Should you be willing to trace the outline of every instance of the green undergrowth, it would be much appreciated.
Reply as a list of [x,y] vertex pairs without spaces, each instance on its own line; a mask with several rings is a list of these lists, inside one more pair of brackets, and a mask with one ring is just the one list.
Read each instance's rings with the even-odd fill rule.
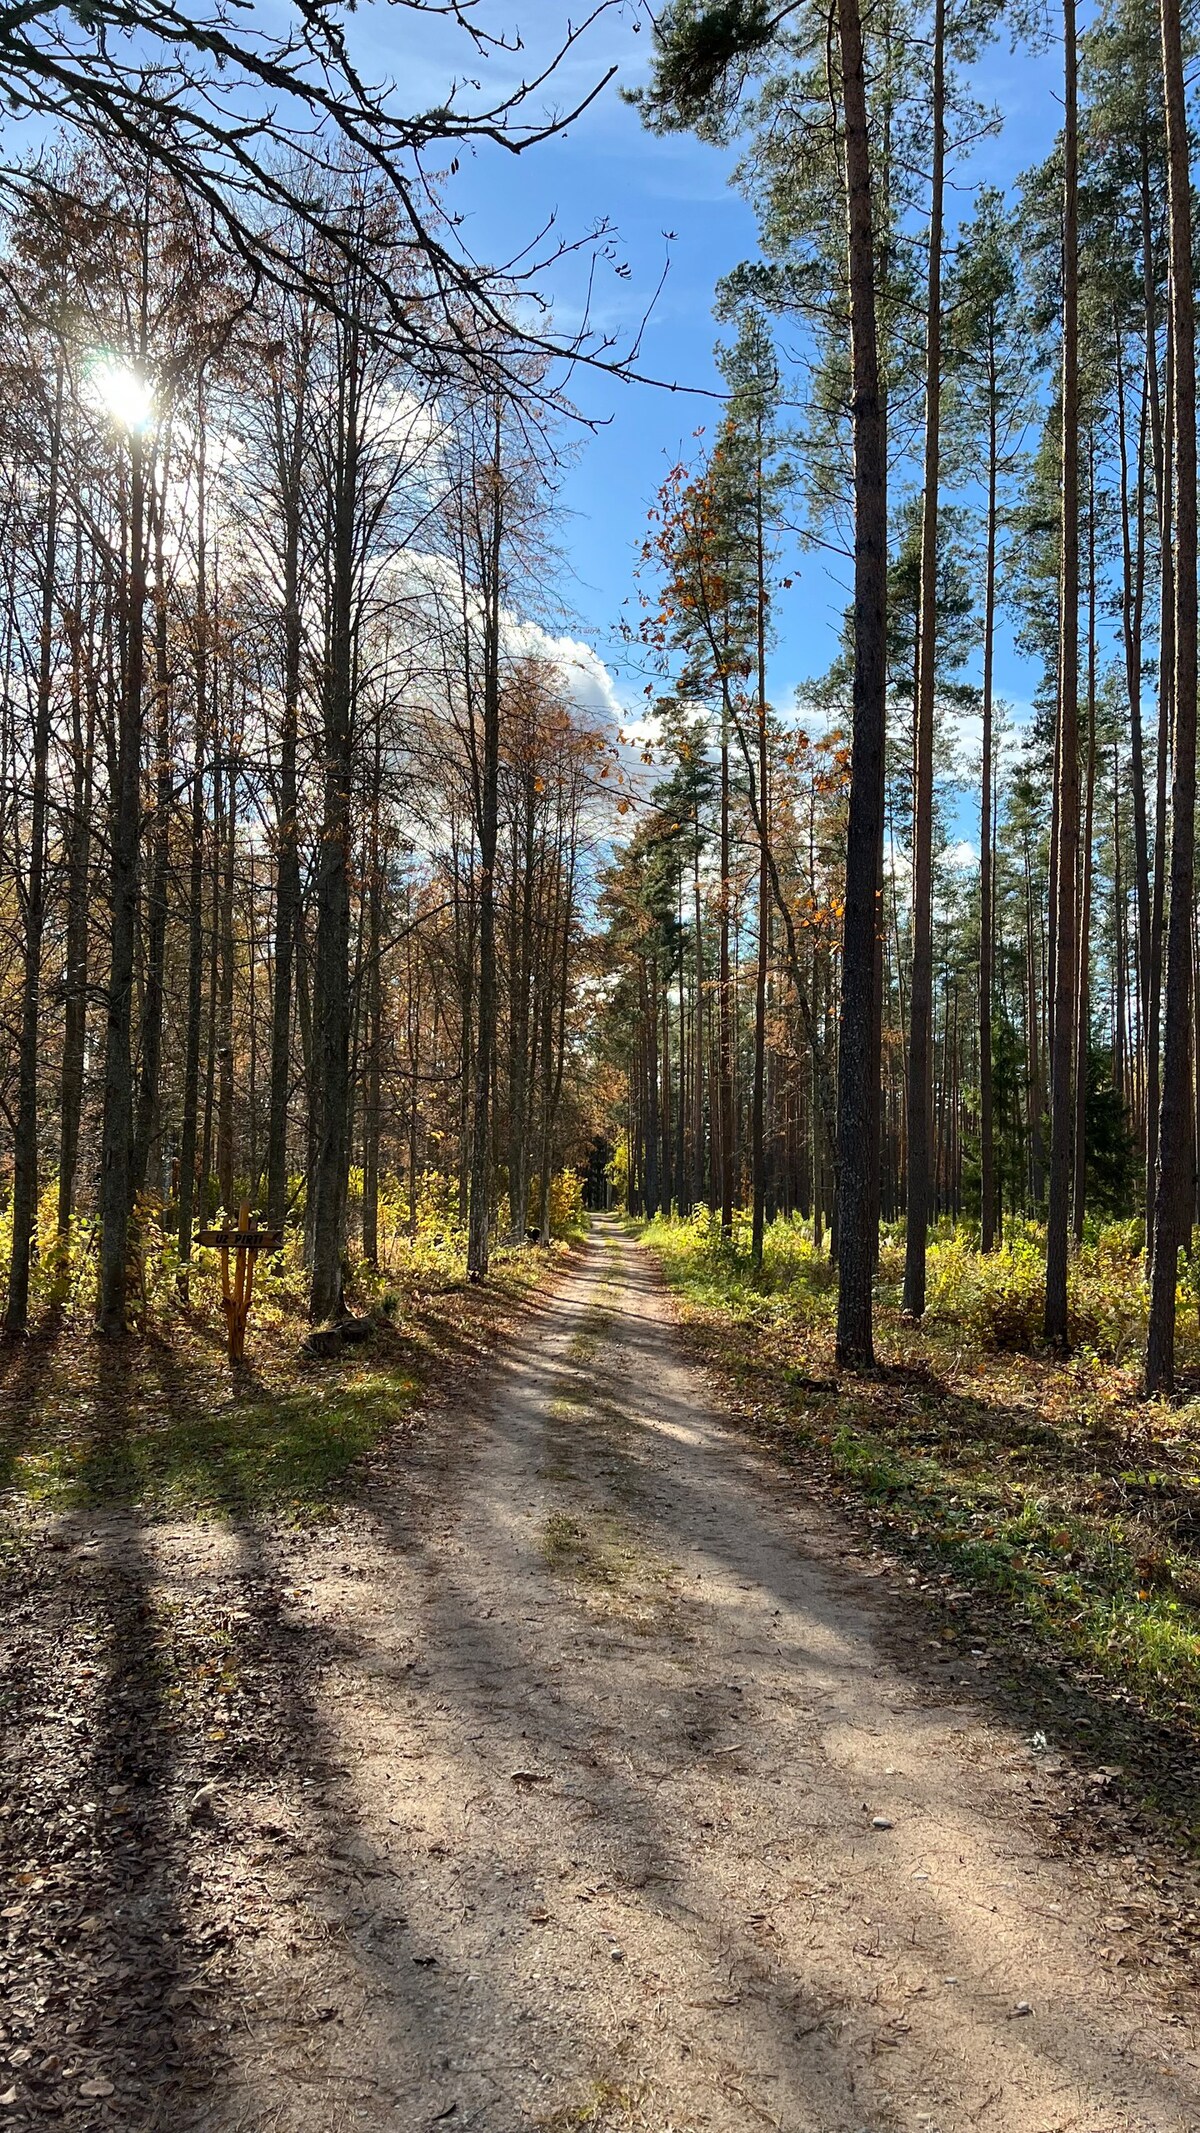
[[762,1276],[752,1270],[743,1225],[729,1246],[703,1217],[642,1227],[680,1301],[691,1338],[723,1376],[742,1415],[777,1452],[837,1499],[887,1548],[908,1559],[945,1610],[949,1643],[1004,1640],[1011,1686],[1047,1685],[1073,1699],[1076,1720],[1093,1743],[1108,1736],[1133,1759],[1146,1750],[1149,1792],[1185,1805],[1195,1834],[1200,1834],[1200,1797],[1194,1752],[1200,1743],[1200,1397],[1173,1405],[1139,1398],[1135,1364],[1145,1291],[1130,1232],[1092,1239],[1073,1271],[1073,1295],[1097,1336],[1065,1361],[1036,1351],[1023,1304],[1035,1239],[1024,1231],[994,1267],[963,1236],[942,1237],[930,1252],[930,1308],[920,1330],[900,1321],[901,1246],[889,1241],[882,1254],[877,1325],[878,1372],[871,1378],[838,1377],[833,1364],[834,1291],[828,1260],[796,1224],[775,1223],[768,1232]]
[[414,1374],[394,1365],[360,1373],[333,1388],[235,1398],[214,1406],[188,1399],[161,1410],[152,1402],[131,1395],[119,1420],[81,1428],[49,1419],[53,1435],[40,1427],[29,1447],[14,1452],[9,1486],[31,1504],[62,1510],[124,1504],[156,1516],[240,1514],[255,1510],[281,1510],[296,1518],[311,1517],[336,1499],[354,1462],[410,1409],[420,1383]]
[[103,1343],[82,1325],[43,1323],[27,1341],[0,1349],[0,1520],[19,1520],[24,1513],[131,1508],[148,1517],[282,1518],[301,1522],[330,1515],[357,1488],[361,1461],[389,1434],[408,1425],[424,1384],[475,1356],[554,1262],[544,1252],[523,1250],[497,1254],[487,1285],[472,1289],[455,1263],[387,1277],[361,1289],[356,1303],[380,1313],[372,1339],[327,1361],[307,1357],[301,1346],[309,1327],[297,1308],[272,1295],[255,1301],[244,1368],[229,1366],[221,1321],[204,1291],[164,1329]]
[[[377,1209],[377,1261],[369,1266],[356,1246],[349,1252],[348,1297],[353,1309],[395,1311],[414,1294],[460,1287],[466,1278],[467,1230],[460,1213],[457,1178],[429,1172],[412,1197],[393,1176],[382,1180]],[[216,1248],[196,1242],[186,1274],[181,1271],[176,1209],[143,1193],[130,1226],[128,1314],[135,1330],[172,1342],[199,1321],[221,1325],[220,1253]],[[65,1236],[57,1232],[57,1180],[46,1179],[38,1207],[36,1248],[31,1267],[31,1323],[44,1332],[88,1331],[94,1318],[100,1236],[98,1220],[83,1213],[74,1217]],[[288,1224],[280,1248],[260,1256],[255,1269],[251,1346],[290,1333],[305,1311],[310,1280],[304,1262],[304,1180],[291,1180]],[[573,1171],[554,1176],[550,1198],[552,1240],[577,1243],[587,1230],[580,1180]],[[528,1259],[524,1244],[496,1243],[492,1252],[492,1279],[502,1287]],[[201,1228],[233,1226],[243,1197],[253,1203],[255,1187],[244,1179],[236,1181],[230,1210],[207,1204]],[[5,1298],[4,1272],[11,1256],[12,1205],[0,1195],[0,1300]],[[362,1172],[352,1169],[349,1184],[349,1227],[356,1236],[362,1229]],[[506,1196],[495,1214],[497,1238],[509,1238],[513,1227]],[[520,1237],[539,1217],[532,1204],[517,1232]]]

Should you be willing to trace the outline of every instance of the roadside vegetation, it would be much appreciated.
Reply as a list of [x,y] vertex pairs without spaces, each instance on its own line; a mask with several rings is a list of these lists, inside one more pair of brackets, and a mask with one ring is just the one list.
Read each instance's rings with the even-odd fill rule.
[[23,1512],[135,1507],[145,1515],[312,1518],[326,1514],[353,1489],[356,1464],[408,1417],[429,1376],[479,1351],[581,1226],[578,1182],[570,1175],[555,1181],[553,1252],[513,1246],[496,1248],[486,1289],[467,1281],[467,1237],[435,1180],[428,1181],[411,1233],[406,1206],[383,1193],[379,1264],[352,1259],[347,1300],[370,1325],[369,1337],[327,1359],[308,1351],[307,1283],[299,1228],[257,1270],[246,1367],[232,1368],[227,1358],[217,1252],[199,1252],[183,1301],[174,1241],[148,1212],[141,1227],[141,1338],[132,1346],[97,1343],[91,1330],[95,1239],[88,1225],[75,1225],[67,1251],[54,1251],[53,1194],[46,1196],[47,1248],[34,1273],[37,1330],[26,1343],[0,1351],[0,1504],[10,1520]]
[[967,1231],[946,1226],[931,1240],[929,1310],[919,1331],[902,1318],[903,1240],[885,1232],[877,1286],[878,1368],[872,1377],[834,1371],[836,1280],[828,1255],[798,1221],[767,1226],[761,1273],[752,1268],[748,1220],[736,1220],[732,1242],[722,1242],[719,1220],[702,1211],[690,1219],[635,1225],[662,1265],[695,1345],[724,1381],[739,1415],[836,1500],[945,1607],[947,1640],[960,1649],[1001,1642],[1000,1677],[1027,1700],[1050,1697],[1062,1723],[1079,1725],[1091,1751],[1142,1766],[1143,1791],[1185,1816],[1200,1839],[1192,1770],[1200,1733],[1200,1353],[1194,1296],[1180,1287],[1180,1364],[1195,1377],[1196,1395],[1171,1402],[1140,1397],[1139,1358],[1147,1310],[1137,1225],[1094,1226],[1070,1267],[1074,1350],[1065,1360],[1039,1342],[1045,1245],[1031,1224],[1014,1229],[999,1251],[981,1256]]

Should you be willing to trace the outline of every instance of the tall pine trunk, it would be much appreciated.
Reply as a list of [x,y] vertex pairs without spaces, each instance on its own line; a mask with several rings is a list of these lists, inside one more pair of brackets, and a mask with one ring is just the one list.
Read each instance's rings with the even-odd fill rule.
[[731,893],[729,734],[730,721],[727,681],[723,686],[720,762],[720,886],[718,959],[718,1075],[719,1191],[721,1234],[727,1240],[732,1238],[734,1198],[734,1122],[733,1043],[730,945]]
[[173,806],[171,691],[168,638],[168,602],[164,550],[164,526],[166,471],[163,467],[154,517],[155,567],[154,625],[155,670],[154,741],[154,809],[150,876],[146,900],[146,940],[139,1071],[134,1134],[133,1187],[135,1196],[145,1187],[159,1104],[163,1038],[171,815]]
[[478,970],[468,1223],[468,1275],[473,1282],[485,1279],[490,1265],[492,1101],[496,1024],[495,874],[498,837],[498,789],[500,713],[501,572],[504,520],[501,411],[497,405],[494,418],[493,455],[488,476],[481,555],[484,565],[483,601],[482,736],[478,796],[479,891],[478,908]]
[[754,1035],[754,1071],[752,1104],[752,1256],[755,1267],[762,1266],[766,1202],[765,1108],[767,1003],[770,944],[771,878],[769,849],[770,807],[766,683],[766,576],[765,565],[762,421],[758,423],[755,503],[757,622],[757,820],[759,851],[758,888],[758,931]]
[[992,834],[994,734],[994,641],[995,635],[998,455],[998,387],[995,350],[995,309],[989,317],[988,432],[988,465],[982,707],[982,756],[980,809],[979,1059],[980,1113],[981,1250],[990,1253],[996,1240],[997,1204],[995,1170],[992,1008],[994,939],[995,933]]
[[229,752],[226,768],[226,792],[225,839],[222,860],[219,933],[219,961],[220,977],[217,1000],[217,1042],[216,1169],[222,1207],[231,1217],[235,1198],[234,1169],[234,1012],[236,957],[234,925],[239,769],[232,702],[229,719]]
[[938,593],[938,511],[940,475],[941,283],[945,139],[944,0],[935,0],[932,102],[932,175],[926,328],[926,392],[919,643],[917,678],[913,847],[913,959],[909,1030],[907,1213],[903,1306],[908,1317],[919,1319],[925,1310],[927,1234],[931,1210],[931,1122],[933,973],[932,896],[933,775]]
[[837,0],[844,114],[852,368],[855,521],[853,723],[845,889],[838,1081],[838,1258],[837,1358],[843,1364],[862,1368],[873,1364],[873,1292],[880,1069],[875,1003],[878,944],[878,878],[882,845],[886,699],[887,474],[885,421],[878,358],[871,168],[861,15],[857,0]]
[[196,578],[193,652],[194,726],[189,834],[187,1000],[179,1174],[178,1230],[179,1290],[185,1302],[188,1294],[197,1180],[198,1121],[203,1003],[204,934],[204,865],[206,826],[205,777],[209,702],[206,453],[207,403],[202,380],[197,394]]
[[29,865],[25,896],[24,957],[18,1061],[18,1098],[13,1147],[12,1228],[9,1291],[4,1323],[7,1334],[24,1333],[28,1318],[31,1249],[36,1229],[38,1190],[39,1030],[41,1006],[41,970],[46,914],[46,844],[58,504],[63,408],[64,366],[60,356],[56,368],[48,452],[45,534],[39,620],[39,642],[33,746]]
[[1168,154],[1175,523],[1174,748],[1172,791],[1171,890],[1167,963],[1162,1092],[1155,1191],[1150,1310],[1144,1376],[1148,1393],[1171,1390],[1174,1378],[1175,1303],[1182,1178],[1192,1176],[1190,1101],[1190,988],[1194,853],[1197,687],[1197,517],[1196,372],[1190,165],[1180,0],[1161,0],[1163,79]]
[[[1149,396],[1148,371],[1139,416],[1136,473],[1136,532],[1130,522],[1126,390],[1119,324],[1116,333],[1116,398],[1120,476],[1123,585],[1122,592],[1122,628],[1130,734],[1130,756],[1140,1023],[1144,1042],[1148,1005],[1150,905],[1149,855],[1142,714],[1142,674],[1146,552],[1145,467]],[[1153,1128],[1139,1107],[1139,1130],[1145,1175],[1153,1140]]]
[[283,1227],[287,1205],[288,1169],[288,1115],[292,1065],[291,1045],[295,951],[301,892],[299,870],[297,763],[302,633],[300,570],[301,495],[300,490],[306,400],[303,390],[297,390],[291,432],[279,431],[288,440],[280,455],[283,569],[283,659],[278,813],[276,827],[275,944],[272,997],[270,1080],[267,1143],[267,1209],[269,1226],[278,1232]]
[[382,974],[384,879],[380,826],[380,789],[382,781],[382,734],[378,719],[376,723],[366,898],[367,906],[365,982],[364,986],[365,1042],[362,1143],[363,1149],[362,1246],[365,1262],[374,1268],[379,1262],[379,1215],[382,1113],[383,999]]
[[313,1076],[311,1080],[311,1279],[309,1283],[309,1318],[333,1318],[343,1309],[343,1251],[345,1247],[345,1201],[350,1183],[350,903],[350,782],[352,778],[352,698],[354,694],[354,520],[358,490],[358,352],[361,340],[353,319],[342,343],[335,447],[330,604],[322,731],[324,786],[318,877],[315,881],[315,970],[313,974]]
[[115,782],[109,810],[110,951],[107,996],[100,1200],[101,1230],[96,1328],[106,1336],[125,1332],[133,1165],[133,1113],[132,1010],[140,879],[141,773],[144,667],[146,469],[144,439],[135,431],[130,433],[123,661],[115,742]]
[[1077,1243],[1083,1240],[1086,1203],[1087,1138],[1086,1121],[1091,1015],[1090,949],[1097,756],[1096,745],[1096,672],[1097,668],[1094,439],[1089,443],[1089,513],[1088,674],[1086,708],[1086,764],[1080,880],[1077,1029],[1075,1076],[1074,1173],[1072,1217],[1073,1234]]
[[87,987],[90,943],[89,896],[92,855],[92,807],[97,703],[91,651],[84,653],[82,534],[77,530],[74,609],[72,628],[71,736],[72,777],[68,840],[64,1018],[60,1078],[60,1124],[57,1227],[60,1241],[68,1237],[74,1208],[85,1077],[88,1006]]
[[323,700],[323,809],[316,883],[316,931],[313,1012],[313,1069],[310,1092],[312,1110],[310,1318],[317,1321],[335,1316],[343,1309],[345,1228],[348,1186],[351,1079],[350,895],[352,740],[355,609],[355,533],[361,434],[360,332],[352,319],[344,328],[340,351],[331,520],[330,604]]
[[1051,1044],[1051,1125],[1044,1332],[1048,1341],[1062,1348],[1068,1340],[1068,1273],[1077,991],[1077,887],[1079,822],[1078,699],[1078,460],[1079,438],[1078,371],[1078,169],[1075,0],[1063,0],[1065,72],[1063,178],[1062,435],[1060,613],[1060,645],[1057,730],[1052,973],[1053,1017]]

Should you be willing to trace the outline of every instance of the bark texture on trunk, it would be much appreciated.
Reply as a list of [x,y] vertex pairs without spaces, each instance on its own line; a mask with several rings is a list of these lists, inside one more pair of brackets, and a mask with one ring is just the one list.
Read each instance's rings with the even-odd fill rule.
[[63,407],[64,372],[61,358],[57,366],[48,450],[46,512],[33,747],[29,866],[24,902],[24,962],[18,1054],[18,1095],[13,1150],[12,1234],[5,1329],[10,1335],[24,1332],[28,1321],[30,1258],[36,1230],[38,1193],[39,1028],[41,1007],[41,971],[46,915],[46,844],[55,585]]
[[64,1019],[60,1083],[60,1130],[57,1225],[60,1240],[67,1239],[74,1210],[84,1090],[88,1009],[87,987],[90,958],[89,890],[92,859],[92,812],[97,704],[91,654],[85,658],[82,619],[82,562],[79,537],[76,556],[76,600],[72,630],[71,731],[72,782],[69,820]]
[[718,959],[718,1089],[719,1189],[721,1229],[723,1238],[732,1239],[734,1200],[734,1119],[732,993],[730,946],[730,909],[732,895],[730,845],[729,710],[727,684],[723,698],[720,762],[720,893]]
[[1191,183],[1180,0],[1161,0],[1163,79],[1168,151],[1175,521],[1174,736],[1170,907],[1161,1101],[1145,1378],[1148,1393],[1171,1390],[1174,1379],[1175,1302],[1180,1223],[1181,1178],[1192,1175],[1190,1072],[1191,934],[1194,874],[1197,683],[1197,515],[1196,376]]
[[1077,996],[1077,889],[1079,826],[1078,695],[1078,453],[1079,431],[1078,358],[1078,169],[1075,0],[1063,0],[1064,64],[1061,558],[1060,587],[1060,648],[1057,728],[1052,970],[1051,1121],[1044,1332],[1048,1341],[1062,1348],[1068,1340],[1068,1276]]
[[[291,1046],[295,948],[301,894],[298,835],[297,759],[302,639],[300,570],[301,484],[306,399],[302,387],[296,390],[293,420],[289,431],[280,408],[278,470],[283,520],[283,660],[278,811],[276,829],[275,957],[273,974],[270,1075],[267,1146],[267,1221],[273,1230],[282,1230],[287,1206],[288,1166],[288,1112],[291,1083]],[[302,382],[305,355],[302,351],[299,369]]]
[[145,911],[145,971],[142,1006],[140,1052],[134,1135],[133,1188],[135,1196],[145,1189],[158,1112],[163,1039],[171,813],[173,808],[171,686],[168,639],[167,591],[163,533],[165,472],[163,468],[154,513],[155,575],[154,612],[154,809],[150,872]]
[[838,1080],[838,1262],[837,1357],[841,1364],[864,1368],[873,1364],[873,1292],[880,1069],[875,1001],[878,940],[878,878],[882,846],[886,689],[887,470],[884,408],[879,374],[870,154],[861,16],[857,0],[839,0],[838,19],[844,111],[852,370],[855,520],[853,723],[847,848]]
[[767,603],[764,532],[763,455],[760,422],[758,440],[755,510],[756,530],[757,644],[757,825],[759,849],[758,888],[758,922],[754,1038],[754,1074],[752,1100],[752,1256],[755,1267],[762,1266],[766,1205],[765,1107],[767,1002],[770,946],[771,884],[770,849],[770,808],[766,684],[766,623]]
[[933,781],[938,586],[938,510],[940,477],[941,303],[944,174],[945,38],[945,0],[936,0],[933,31],[932,136],[932,179],[929,235],[926,341],[926,387],[919,646],[917,674],[913,846],[913,958],[909,1034],[907,1212],[903,1306],[907,1315],[918,1320],[925,1310],[927,1233],[931,1211],[931,1138],[933,971],[932,889]]
[[140,877],[140,788],[144,671],[143,631],[147,589],[145,548],[146,480],[144,441],[136,431],[130,435],[124,663],[119,703],[114,786],[110,811],[110,949],[107,997],[100,1201],[101,1224],[97,1326],[102,1335],[117,1336],[125,1331],[133,1173],[133,1070],[131,1038]]
[[184,1047],[184,1076],[180,1148],[178,1220],[179,1290],[185,1301],[188,1293],[195,1208],[203,996],[204,952],[203,898],[206,825],[205,784],[209,697],[206,489],[206,402],[202,383],[197,404],[196,587],[193,638],[194,734],[192,755],[188,894],[187,1014]]
[[989,328],[989,429],[982,707],[982,759],[980,809],[980,903],[979,1004],[981,1195],[981,1250],[989,1253],[995,1244],[997,1198],[995,1173],[992,1008],[994,934],[995,930],[992,845],[994,722],[994,637],[995,633],[998,457],[998,386],[995,357],[994,313]]
[[478,925],[478,976],[468,1223],[468,1276],[475,1282],[487,1277],[490,1252],[492,1144],[492,1097],[496,1028],[495,878],[498,834],[498,792],[500,709],[501,572],[504,520],[501,413],[498,407],[494,419],[494,453],[487,482],[482,558],[484,562],[482,692],[482,745],[479,763],[478,818],[479,874]]
[[315,1322],[336,1316],[343,1308],[345,1231],[348,1184],[351,1089],[350,894],[352,738],[354,677],[355,543],[361,437],[361,344],[353,322],[345,327],[336,426],[331,533],[331,570],[326,674],[323,695],[323,810],[316,878],[316,934],[312,1028],[313,1068],[310,1087],[313,1122],[311,1238],[310,1316]]

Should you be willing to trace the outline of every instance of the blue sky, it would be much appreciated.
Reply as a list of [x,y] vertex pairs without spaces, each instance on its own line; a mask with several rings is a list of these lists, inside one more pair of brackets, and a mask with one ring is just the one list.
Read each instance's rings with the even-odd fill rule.
[[[619,75],[568,133],[517,158],[489,146],[466,158],[447,197],[463,216],[464,239],[478,258],[499,259],[518,252],[551,215],[563,240],[574,240],[605,219],[615,228],[615,262],[601,261],[595,281],[593,319],[620,334],[632,332],[669,261],[666,281],[644,333],[640,367],[669,384],[711,390],[720,384],[714,361],[713,291],[719,277],[755,250],[755,218],[728,182],[734,156],[685,136],[655,138],[617,92],[646,78],[649,36],[632,10],[611,10],[583,37],[558,78],[555,102],[567,109],[613,64]],[[584,636],[608,663],[625,702],[636,704],[644,677],[622,670],[616,630],[652,493],[676,458],[696,452],[695,429],[712,427],[718,411],[713,400],[584,374],[576,378],[575,398],[586,415],[603,425],[593,435],[581,430],[563,486],[563,601]],[[969,166],[955,174],[950,217],[970,213],[972,187],[982,181],[1009,187],[1020,170],[1046,154],[1058,123],[1059,52],[1014,55],[1000,39],[980,66],[979,92],[1006,114],[1002,135],[979,145]],[[835,559],[811,554],[786,560],[793,587],[778,597],[771,692],[782,709],[800,681],[829,664],[846,600],[846,574]],[[374,2],[355,22],[355,47],[382,72],[392,73],[407,105],[441,102],[454,71],[472,64],[461,35],[436,19]],[[473,66],[487,96],[551,48],[565,17],[555,0],[535,0],[519,18],[524,54]],[[997,686],[1020,710],[1030,695],[1031,675],[1006,637],[999,648]],[[547,282],[565,325],[576,321],[582,293],[579,262],[563,263]],[[511,28],[511,18],[492,0],[482,0],[482,17],[492,29]]]

